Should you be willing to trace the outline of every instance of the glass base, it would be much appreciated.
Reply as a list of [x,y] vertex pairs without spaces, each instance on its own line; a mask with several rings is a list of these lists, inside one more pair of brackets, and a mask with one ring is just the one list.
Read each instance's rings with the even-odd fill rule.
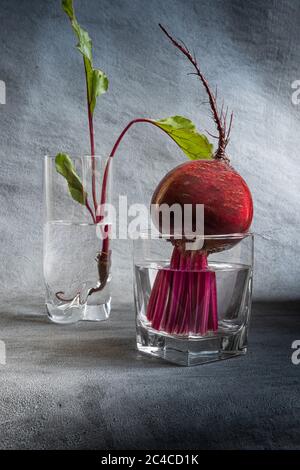
[[111,308],[111,302],[109,299],[109,301],[100,305],[86,305],[84,310],[84,314],[83,315],[82,320],[93,321],[104,321],[108,319],[110,314]]
[[86,304],[81,307],[70,307],[66,308],[58,307],[46,303],[46,309],[48,314],[48,318],[53,322],[57,324],[69,324],[76,323],[83,320],[86,321],[104,321],[108,319],[110,314],[111,308],[111,301],[110,299],[103,304],[91,305]]
[[224,333],[220,332],[198,338],[194,337],[187,338],[178,336],[178,337],[168,335],[156,332],[141,325],[137,327],[137,347],[140,352],[155,357],[183,366],[190,366],[203,364],[227,359],[241,355],[245,355],[247,351],[247,326],[245,325],[235,333]]

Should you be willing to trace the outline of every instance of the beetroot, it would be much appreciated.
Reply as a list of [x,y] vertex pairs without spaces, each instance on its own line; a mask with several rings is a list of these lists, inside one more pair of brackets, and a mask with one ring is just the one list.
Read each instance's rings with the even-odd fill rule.
[[[227,110],[218,109],[216,97],[212,92],[195,59],[183,43],[177,41],[160,25],[161,29],[170,40],[188,59],[195,69],[195,75],[199,78],[207,93],[212,113],[218,132],[218,147],[212,160],[196,160],[182,164],[173,169],[161,180],[152,197],[152,219],[158,221],[158,213],[162,204],[170,205],[179,204],[184,212],[185,203],[193,206],[193,230],[195,230],[195,208],[197,204],[204,204],[204,236],[245,233],[249,228],[253,217],[253,205],[250,191],[245,181],[231,166],[225,151],[229,140],[233,115],[231,114],[229,126],[227,128]],[[217,293],[216,274],[209,269],[208,256],[214,251],[228,248],[239,241],[208,238],[200,250],[192,251],[183,234],[182,240],[176,241],[172,236],[174,228],[171,221],[170,232],[170,240],[174,246],[172,258],[168,269],[159,270],[152,289],[147,309],[147,318],[153,329],[171,334],[190,335],[204,335],[211,331],[216,332],[218,328]],[[163,232],[163,228],[159,223],[159,229]]]
[[250,227],[253,215],[253,206],[251,194],[247,185],[243,179],[228,163],[218,160],[198,160],[195,161],[183,163],[172,170],[163,178],[154,192],[151,203],[158,208],[162,204],[170,205],[177,203],[184,209],[184,204],[204,204],[204,232],[206,235],[217,234],[224,234],[241,233],[247,231]]

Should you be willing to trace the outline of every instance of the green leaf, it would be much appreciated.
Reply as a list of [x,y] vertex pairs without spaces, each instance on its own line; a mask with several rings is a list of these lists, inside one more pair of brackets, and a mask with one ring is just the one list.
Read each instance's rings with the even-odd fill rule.
[[73,199],[81,204],[85,205],[87,196],[87,194],[84,190],[82,183],[79,177],[76,173],[75,168],[72,161],[68,155],[63,153],[58,153],[55,158],[55,163],[57,172],[59,173],[66,179],[70,193]]
[[62,0],[62,7],[65,12],[69,17],[72,20],[74,17],[73,0]]
[[96,104],[97,97],[106,92],[108,88],[108,79],[106,75],[100,70],[96,69],[93,69],[92,82],[91,102],[90,103],[91,113],[93,114]]
[[79,51],[80,51],[84,58],[88,60],[91,66],[92,66],[92,41],[87,31],[86,32],[83,28],[82,29],[75,18],[73,21],[72,19],[72,27],[78,38],[78,43],[76,46]]
[[152,120],[152,122],[166,132],[177,144],[187,156],[190,160],[207,159],[212,158],[213,152],[213,145],[210,143],[205,135],[198,133],[197,129],[192,121],[182,116],[173,116],[168,118],[159,120]]
[[73,5],[73,0],[62,0],[62,8],[68,16],[71,22],[72,27],[78,39],[77,48],[83,56],[86,76],[88,95],[89,106],[92,114],[93,114],[96,105],[97,97],[106,92],[108,88],[108,79],[104,72],[98,69],[93,69],[92,45],[92,41],[87,31],[82,28],[77,21]]

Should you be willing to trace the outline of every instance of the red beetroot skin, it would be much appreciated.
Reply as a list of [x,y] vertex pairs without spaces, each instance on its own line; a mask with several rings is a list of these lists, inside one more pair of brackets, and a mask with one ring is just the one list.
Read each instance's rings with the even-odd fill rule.
[[253,216],[253,204],[250,191],[246,183],[240,175],[226,162],[215,160],[198,160],[196,161],[186,162],[176,167],[167,174],[158,185],[153,195],[151,204],[165,204],[170,205],[177,203],[182,206],[185,204],[204,204],[204,231],[205,235],[242,233],[247,231],[251,224]]

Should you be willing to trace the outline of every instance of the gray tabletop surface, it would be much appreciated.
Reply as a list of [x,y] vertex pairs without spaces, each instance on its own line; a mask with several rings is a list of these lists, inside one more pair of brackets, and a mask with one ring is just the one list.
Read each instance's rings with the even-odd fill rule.
[[135,330],[133,309],[129,304],[116,306],[109,321],[99,324],[88,322],[63,327],[49,323],[41,305],[23,306],[12,305],[2,306],[0,320],[0,339],[6,343],[6,365],[0,365],[1,380],[0,423],[0,448],[8,449],[156,449],[295,449],[300,447],[300,367],[292,364],[292,342],[300,337],[299,304],[295,303],[255,304],[250,334],[249,350],[246,356],[212,364],[188,368],[174,366],[160,360],[140,355],[135,349]]

